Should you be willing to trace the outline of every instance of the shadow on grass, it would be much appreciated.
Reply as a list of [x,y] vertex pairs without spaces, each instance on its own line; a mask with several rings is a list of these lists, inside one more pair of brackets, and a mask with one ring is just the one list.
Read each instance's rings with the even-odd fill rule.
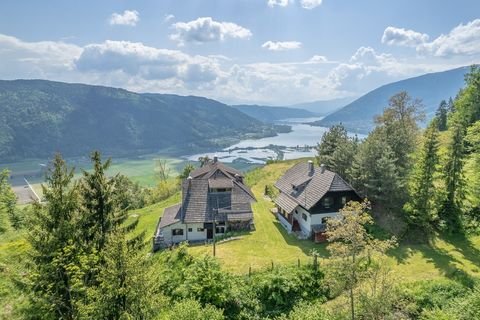
[[320,258],[328,258],[329,254],[326,248],[326,243],[317,244],[312,241],[307,239],[303,240],[298,239],[294,234],[289,234],[285,228],[281,224],[277,219],[273,223],[277,229],[284,238],[287,244],[292,246],[296,246],[300,248],[304,254],[308,256],[312,256],[312,250],[315,250],[320,256]]
[[[389,252],[389,256],[395,258],[399,264],[404,264],[414,253],[420,253],[427,261],[431,263],[446,277],[452,280],[456,281],[465,286],[472,288],[477,280],[471,274],[458,267],[464,265],[464,262],[456,258],[447,250],[439,247],[435,245],[434,238],[429,243],[421,244],[402,244],[397,248]],[[477,249],[468,238],[463,235],[447,236],[443,235],[439,235],[437,239],[444,241],[452,246],[467,260],[476,266],[479,266],[480,260],[480,250]]]

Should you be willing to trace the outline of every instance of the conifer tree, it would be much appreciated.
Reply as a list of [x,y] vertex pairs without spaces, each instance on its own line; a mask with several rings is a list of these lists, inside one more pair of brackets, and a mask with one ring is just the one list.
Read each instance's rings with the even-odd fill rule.
[[331,126],[328,131],[324,133],[320,142],[316,147],[317,155],[317,163],[326,165],[331,170],[350,180],[348,173],[348,171],[352,165],[353,157],[356,152],[358,144],[358,138],[349,138],[345,127],[341,124]]
[[434,205],[436,200],[434,196],[435,192],[435,185],[434,187],[436,168],[439,162],[438,151],[439,146],[438,137],[438,120],[434,119],[430,124],[424,133],[424,140],[416,160],[410,180],[409,189],[410,200],[405,206],[408,220],[411,224],[422,228],[428,231],[431,226],[430,224],[434,217]]
[[156,296],[154,278],[144,250],[136,244],[129,244],[126,238],[125,229],[118,228],[107,235],[105,246],[101,254],[103,262],[96,279],[98,284],[88,290],[88,303],[80,308],[82,317],[86,319],[152,319],[159,305]]
[[390,147],[396,160],[396,167],[401,179],[405,179],[411,167],[412,162],[410,156],[415,151],[419,130],[417,122],[423,120],[425,115],[422,110],[423,106],[420,100],[411,98],[407,92],[403,91],[391,97],[389,101],[389,106],[385,108],[383,114],[374,119],[378,129],[380,129],[384,139]]
[[84,245],[101,253],[109,234],[116,226],[121,224],[126,218],[126,212],[119,210],[115,200],[114,190],[115,184],[115,180],[106,176],[106,171],[110,166],[111,162],[110,159],[102,163],[100,152],[96,151],[92,153],[91,160],[93,164],[93,172],[84,171],[82,180],[80,185],[81,201],[81,211],[82,215],[80,227],[82,231]]
[[62,157],[57,154],[53,162],[52,167],[47,171],[46,184],[42,186],[45,202],[35,204],[29,222],[29,234],[28,239],[31,245],[32,271],[30,275],[32,299],[34,305],[43,311],[39,318],[75,319],[77,313],[75,303],[76,297],[74,285],[74,276],[72,272],[77,264],[76,255],[78,248],[75,244],[78,218],[77,212],[78,200],[76,185],[72,183],[73,175],[73,169],[68,169]]
[[462,125],[458,123],[453,123],[451,127],[451,136],[448,148],[443,179],[445,184],[445,196],[439,214],[439,216],[446,225],[446,228],[450,230],[455,230],[459,228],[460,224],[462,203],[464,198],[463,189],[465,184],[463,171],[464,161],[464,129]]
[[376,204],[380,204],[390,209],[397,207],[404,198],[403,185],[398,173],[396,166],[396,159],[393,152],[388,144],[382,139],[381,129],[375,129],[369,136],[360,146],[358,151],[354,158],[352,167],[350,173],[354,187],[364,195],[371,199]]
[[438,129],[439,131],[443,131],[447,130],[447,124],[448,106],[446,100],[442,100],[436,112],[437,123]]
[[11,226],[15,229],[19,228],[21,224],[19,217],[16,211],[16,201],[17,199],[9,183],[9,171],[6,169],[0,172],[0,233],[6,230],[10,221]]

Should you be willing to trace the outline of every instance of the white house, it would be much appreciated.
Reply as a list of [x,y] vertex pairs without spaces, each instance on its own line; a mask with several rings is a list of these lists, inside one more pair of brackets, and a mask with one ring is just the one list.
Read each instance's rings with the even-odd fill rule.
[[279,190],[279,194],[275,201],[278,211],[277,216],[281,223],[287,230],[299,233],[306,238],[312,238],[316,242],[320,242],[325,241],[325,235],[326,219],[334,217],[338,217],[340,209],[349,201],[359,201],[362,199],[351,186],[340,177],[337,173],[327,170],[324,165],[319,167],[314,165],[312,161],[299,163],[291,168],[275,183],[275,187]]
[[213,161],[209,161],[206,165],[191,172],[189,177],[182,182],[182,202],[171,207],[165,209],[163,215],[158,222],[153,244],[154,250],[177,243],[185,241],[194,242],[211,240],[216,235],[225,233],[230,230],[250,230],[253,226],[253,215],[251,205],[255,198],[252,192],[243,182],[243,174],[239,171],[223,164],[215,157]]

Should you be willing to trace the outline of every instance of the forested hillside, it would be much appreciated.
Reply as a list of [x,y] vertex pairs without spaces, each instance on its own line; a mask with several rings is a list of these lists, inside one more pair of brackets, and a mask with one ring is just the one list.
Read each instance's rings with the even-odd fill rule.
[[454,99],[459,90],[464,85],[464,76],[469,70],[468,66],[442,72],[428,74],[396,82],[382,86],[366,94],[337,111],[314,123],[314,125],[325,126],[330,126],[335,124],[342,123],[349,130],[357,132],[368,133],[374,126],[374,117],[381,114],[388,105],[389,98],[400,91],[406,91],[413,97],[421,99],[423,104],[427,119],[431,119],[434,115],[436,109],[441,100]]
[[287,107],[264,106],[254,105],[233,105],[232,107],[256,119],[267,123],[271,123],[275,121],[290,118],[305,118],[318,116],[318,114],[302,109]]
[[261,137],[275,134],[274,128],[250,117],[226,105],[213,100],[199,97],[158,94],[139,94],[120,89],[79,84],[71,84],[40,80],[16,80],[14,81],[0,81],[0,161],[37,157],[51,157],[53,153],[58,151],[67,156],[84,155],[95,149],[111,155],[131,154],[138,152],[155,152],[161,150],[165,152],[194,152],[202,149],[228,145],[245,137]]

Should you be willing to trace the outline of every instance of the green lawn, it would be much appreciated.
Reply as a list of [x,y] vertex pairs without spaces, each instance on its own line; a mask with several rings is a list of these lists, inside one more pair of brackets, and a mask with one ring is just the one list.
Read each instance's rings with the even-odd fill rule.
[[[271,184],[275,181],[290,167],[299,160],[291,161],[272,164],[248,173],[246,181],[251,187],[258,200],[253,206],[256,230],[244,235],[242,239],[223,243],[217,245],[217,256],[225,268],[230,271],[243,274],[248,272],[250,265],[255,270],[270,267],[273,260],[274,264],[296,264],[299,258],[302,262],[309,260],[309,256],[312,249],[316,249],[320,254],[321,258],[327,259],[328,255],[325,244],[316,244],[307,240],[299,240],[287,233],[270,212],[274,204],[263,198],[263,192],[266,184]],[[454,236],[447,237],[439,236],[429,245],[411,245],[403,244],[389,254],[389,259],[392,264],[397,277],[406,281],[444,277],[454,278],[464,276],[480,276],[480,236],[465,238]],[[152,233],[163,208],[161,204],[153,209],[142,209],[150,212],[145,215]],[[193,255],[213,254],[212,245],[191,246],[190,251]]]

